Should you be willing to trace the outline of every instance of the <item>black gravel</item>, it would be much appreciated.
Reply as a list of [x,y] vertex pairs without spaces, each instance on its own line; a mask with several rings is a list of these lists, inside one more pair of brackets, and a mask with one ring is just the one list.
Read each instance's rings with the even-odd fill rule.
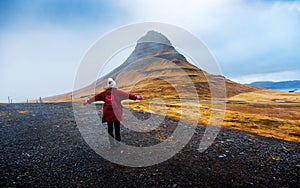
[[[135,168],[117,165],[106,160],[92,150],[85,142],[76,126],[72,110],[72,103],[58,103],[56,104],[0,104],[0,187],[137,187],[300,187],[300,148],[299,143],[266,138],[250,133],[222,128],[213,144],[205,151],[201,153],[197,151],[204,128],[197,128],[196,132],[190,142],[182,151],[163,163],[148,167]],[[123,142],[130,145],[148,146],[161,142],[157,139],[158,135],[170,135],[178,123],[171,118],[165,118],[161,130],[144,133],[138,133],[122,127],[121,131]],[[147,119],[150,114],[138,112],[134,112],[137,117]]]

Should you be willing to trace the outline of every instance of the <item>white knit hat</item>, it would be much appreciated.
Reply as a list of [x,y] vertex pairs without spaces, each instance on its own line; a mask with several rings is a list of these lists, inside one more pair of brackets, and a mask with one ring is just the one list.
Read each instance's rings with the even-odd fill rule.
[[108,88],[116,88],[116,83],[112,78],[108,78],[107,83]]

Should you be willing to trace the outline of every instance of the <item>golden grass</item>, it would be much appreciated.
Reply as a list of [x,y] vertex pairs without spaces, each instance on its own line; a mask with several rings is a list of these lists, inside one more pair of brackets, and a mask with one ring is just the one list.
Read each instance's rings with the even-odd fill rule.
[[240,112],[236,112],[227,110],[226,113],[223,124],[224,127],[228,127],[233,128],[239,130],[252,132],[263,136],[280,139],[289,141],[293,141],[300,142],[300,120],[286,120],[278,118],[271,117],[263,115]]
[[[0,112],[0,117],[3,118],[10,118],[14,116],[14,113],[5,111],[1,111],[3,112]],[[29,110],[16,110],[17,114],[28,114],[29,112]]]
[[282,159],[278,156],[270,155],[268,156],[268,160],[273,160],[280,161]]
[[[251,132],[262,136],[290,141],[300,142],[300,105],[288,105],[266,104],[259,104],[255,105],[245,104],[228,104],[223,121],[222,126],[239,130]],[[144,111],[163,115],[192,124],[196,122],[198,126],[204,126],[209,124],[210,118],[212,111],[210,102],[202,102],[196,106],[194,103],[184,103],[191,110],[186,114],[182,114],[181,105],[175,100],[164,100],[163,104],[156,103],[152,104],[150,101],[138,102],[125,102],[124,106],[131,108],[135,110]],[[200,117],[199,114],[199,110],[196,109],[200,107]]]
[[279,105],[274,104],[270,105],[262,104],[227,104],[225,109],[236,112],[241,112],[253,114],[262,115],[269,117],[282,119],[285,120],[300,120],[300,105],[296,105],[278,104]]
[[28,114],[30,112],[27,110],[17,110],[17,113],[22,114]]
[[264,89],[265,90],[258,90],[253,92],[243,93],[236,95],[232,97],[228,98],[228,100],[233,100],[251,102],[273,102],[277,100],[283,100],[286,102],[300,102],[300,92],[288,93],[290,92],[284,92],[272,90],[268,90]]
[[7,116],[8,112],[2,112],[4,111],[0,112],[0,116],[1,118]]

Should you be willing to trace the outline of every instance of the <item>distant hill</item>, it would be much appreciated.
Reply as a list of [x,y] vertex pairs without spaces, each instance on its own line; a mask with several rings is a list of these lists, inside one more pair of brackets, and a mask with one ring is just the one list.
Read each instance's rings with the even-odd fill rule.
[[[185,85],[192,80],[194,88],[196,88],[199,99],[211,99],[209,84],[218,85],[219,81],[224,81],[226,86],[226,91],[227,97],[235,96],[241,93],[250,92],[259,90],[259,88],[249,86],[237,83],[227,79],[223,76],[210,74],[189,63],[186,58],[175,49],[167,37],[160,33],[155,31],[150,31],[138,40],[134,50],[129,56],[125,62],[109,73],[96,81],[96,92],[99,92],[104,89],[108,77],[114,78],[117,82],[118,87],[123,90],[137,94],[142,95],[147,98],[153,98],[157,97],[177,99],[178,98],[178,94],[173,87],[174,85],[185,89],[184,97],[189,98],[193,97],[190,91],[191,85]],[[92,84],[75,92],[81,96],[80,100],[92,96],[91,92],[94,91],[94,84]],[[72,92],[62,95],[46,98],[45,101],[70,101]]]
[[300,88],[300,80],[295,80],[291,81],[286,81],[276,82],[268,81],[264,81],[254,82],[247,85],[252,86],[263,88],[270,89],[287,89]]

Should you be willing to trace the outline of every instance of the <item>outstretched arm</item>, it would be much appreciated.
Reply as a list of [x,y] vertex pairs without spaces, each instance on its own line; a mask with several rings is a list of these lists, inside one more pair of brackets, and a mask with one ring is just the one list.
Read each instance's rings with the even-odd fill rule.
[[129,99],[134,100],[143,100],[143,97],[141,96],[137,96],[133,94],[129,94]]
[[89,104],[95,101],[104,101],[103,92],[100,93],[88,99],[83,101],[82,104],[85,105]]
[[121,100],[129,99],[134,100],[143,100],[143,97],[141,96],[139,96],[129,93],[119,90],[117,90],[119,97],[120,95]]

